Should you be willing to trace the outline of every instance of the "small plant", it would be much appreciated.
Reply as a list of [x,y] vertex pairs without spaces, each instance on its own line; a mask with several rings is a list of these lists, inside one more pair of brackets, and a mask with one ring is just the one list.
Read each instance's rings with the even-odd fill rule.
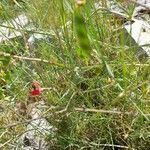
[[[30,23],[28,27],[22,27],[16,30],[21,32],[21,36],[0,43],[0,149],[7,150],[15,146],[14,144],[19,137],[26,132],[26,126],[28,121],[30,121],[16,111],[16,104],[20,102],[27,103],[29,95],[38,96],[47,104],[46,110],[43,111],[43,116],[57,129],[54,137],[50,134],[45,138],[48,142],[50,148],[55,150],[64,149],[68,150],[89,149],[95,150],[104,149],[108,150],[125,149],[148,150],[150,143],[149,135],[150,131],[149,125],[150,121],[149,99],[150,95],[150,83],[149,58],[141,61],[136,57],[137,45],[132,46],[127,42],[128,38],[123,30],[119,30],[122,26],[122,21],[107,10],[97,11],[94,5],[100,1],[90,0],[38,0],[26,1],[22,0],[6,1],[2,0],[0,3],[0,33],[3,22],[12,19],[21,14],[25,14],[28,18]],[[133,4],[127,4],[125,0],[117,1],[129,13],[133,12]],[[44,88],[38,87],[34,87],[29,94],[29,85],[33,81],[39,81]],[[32,46],[28,39],[35,34],[40,34],[42,38],[34,41]],[[15,31],[14,27],[7,26],[10,32]],[[104,7],[106,1],[102,0]]]

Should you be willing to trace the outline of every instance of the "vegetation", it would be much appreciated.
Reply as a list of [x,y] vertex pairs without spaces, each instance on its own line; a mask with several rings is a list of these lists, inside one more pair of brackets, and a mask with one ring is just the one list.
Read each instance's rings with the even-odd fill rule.
[[[94,5],[99,0],[90,0],[80,5],[73,0],[17,0],[1,0],[0,5],[0,13],[1,23],[13,18],[23,13],[31,20],[36,30],[28,30],[22,27],[21,31],[24,36],[23,38],[17,37],[6,42],[0,43],[0,149],[8,150],[11,145],[21,134],[25,132],[25,124],[22,123],[11,126],[16,122],[24,120],[23,116],[18,115],[15,109],[16,102],[26,102],[28,97],[29,83],[34,80],[39,81],[43,87],[53,88],[50,90],[41,94],[47,104],[62,108],[67,106],[67,110],[61,113],[55,113],[59,110],[48,111],[45,115],[53,126],[57,128],[55,139],[50,136],[46,137],[51,149],[68,149],[73,150],[77,149],[98,150],[98,149],[111,150],[129,149],[134,150],[148,150],[150,147],[150,107],[149,103],[150,91],[149,76],[150,78],[149,60],[145,59],[139,60],[136,55],[138,47],[129,43],[129,38],[121,28],[123,20],[121,20],[114,15],[107,11],[96,11]],[[35,32],[49,37],[45,40],[39,40],[32,52],[26,40]],[[130,19],[134,8],[133,4],[128,4],[124,0],[117,1],[124,7]],[[41,58],[40,62],[35,58]],[[84,108],[82,111],[78,108]]]

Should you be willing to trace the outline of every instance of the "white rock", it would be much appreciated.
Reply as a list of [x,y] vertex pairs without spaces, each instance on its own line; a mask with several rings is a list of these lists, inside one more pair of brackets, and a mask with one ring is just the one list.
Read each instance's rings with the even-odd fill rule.
[[[149,14],[141,13],[141,10],[147,10],[147,8],[145,7],[140,6],[142,5],[137,5],[135,8],[132,18],[132,21],[130,21],[127,23],[126,23],[123,25],[124,27],[127,31],[131,38],[131,42],[133,38],[136,43],[132,43],[135,44],[137,43],[142,50],[142,53],[146,53],[149,57],[150,55],[150,45],[149,47],[150,41],[150,24],[148,23],[149,19],[150,19]],[[125,18],[127,17],[126,13],[119,4],[114,0],[107,0],[106,2],[106,6],[108,10],[112,13],[117,15],[123,18]],[[148,7],[150,7],[150,0],[137,0],[137,3],[139,3]],[[101,3],[99,2],[100,3],[95,3],[95,9],[101,9],[103,8]]]
[[[17,146],[18,148],[18,150],[33,150],[37,149],[44,150],[48,150],[48,144],[45,138],[49,135],[53,136],[56,129],[43,117],[43,109],[44,109],[46,105],[45,105],[44,101],[40,101],[37,103],[38,102],[34,103],[28,105],[31,105],[27,107],[29,107],[28,114],[31,118],[31,122],[26,126],[26,130],[24,134],[20,137],[18,139],[16,143],[16,147],[13,149],[11,150],[16,150]],[[27,142],[26,146],[25,144],[25,139]]]
[[[6,41],[19,36],[22,36],[22,33],[19,31],[16,30],[23,29],[29,22],[29,21],[26,15],[22,14],[23,15],[20,15],[14,19],[9,20],[1,25],[0,30],[0,43],[4,41]],[[13,28],[15,29],[12,29]]]

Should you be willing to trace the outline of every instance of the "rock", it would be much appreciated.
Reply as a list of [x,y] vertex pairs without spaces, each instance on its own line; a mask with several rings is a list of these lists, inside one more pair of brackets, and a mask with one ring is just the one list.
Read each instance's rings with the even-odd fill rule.
[[48,144],[46,140],[45,140],[47,136],[51,135],[52,138],[54,136],[54,132],[56,129],[43,117],[43,113],[46,106],[43,100],[38,102],[32,103],[28,105],[27,106],[27,116],[32,120],[27,124],[26,129],[26,131],[19,137],[14,145],[15,145],[15,148],[11,149],[14,150],[18,149],[25,150],[33,150],[37,149],[42,150],[48,150]]
[[[137,0],[135,3],[137,4],[135,8],[134,12],[130,21],[124,23],[123,26],[126,31],[128,35],[125,34],[125,36],[128,36],[130,41],[130,43],[132,46],[136,46],[137,44],[137,56],[140,58],[144,56],[149,56],[150,58],[150,45],[149,47],[150,41],[150,23],[149,25],[150,19],[150,0]],[[103,10],[107,10],[107,9],[113,14],[117,16],[119,16],[120,19],[124,18],[126,21],[126,18],[129,18],[124,10],[116,1],[112,0],[107,0],[103,8],[101,3],[95,3],[95,9],[102,9],[102,11],[104,7],[107,8]]]
[[138,57],[145,56],[145,53],[149,58],[150,56],[150,25],[150,0],[136,0],[137,4],[135,8],[133,13],[132,18],[134,22],[132,24],[126,25],[125,24],[125,28],[129,34],[131,34],[132,37],[135,41],[141,48],[141,49],[138,54]]
[[26,15],[22,14],[23,15],[20,15],[14,19],[9,20],[1,25],[0,30],[0,43],[4,41],[7,41],[16,37],[18,37],[22,36],[22,35],[21,31],[18,31],[25,28],[25,26],[27,26],[29,22],[29,20]]
[[31,52],[29,53],[33,53],[32,52],[37,46],[38,42],[42,40],[50,43],[51,41],[51,40],[50,36],[42,34],[37,33],[33,33],[28,39],[27,41],[29,46],[29,48]]
[[141,57],[141,55],[148,54],[146,55],[150,57],[150,45],[149,47],[150,41],[150,25],[146,22],[142,20],[140,20],[134,19],[134,23],[133,20],[131,23],[129,20],[128,24],[125,24],[124,26],[128,33],[129,35],[130,33],[131,38],[133,38],[136,43],[137,44],[138,44],[139,48],[140,46],[142,51],[143,49],[143,53],[141,50],[138,54],[138,57]]

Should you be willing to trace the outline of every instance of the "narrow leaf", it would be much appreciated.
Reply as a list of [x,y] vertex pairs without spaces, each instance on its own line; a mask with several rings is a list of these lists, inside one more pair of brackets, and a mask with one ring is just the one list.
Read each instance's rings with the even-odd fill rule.
[[84,18],[82,14],[81,8],[82,6],[78,7],[76,7],[74,11],[74,19],[75,27],[76,35],[80,48],[81,49],[77,49],[77,54],[82,58],[88,60],[90,58],[91,50],[90,42],[88,36],[85,22]]

